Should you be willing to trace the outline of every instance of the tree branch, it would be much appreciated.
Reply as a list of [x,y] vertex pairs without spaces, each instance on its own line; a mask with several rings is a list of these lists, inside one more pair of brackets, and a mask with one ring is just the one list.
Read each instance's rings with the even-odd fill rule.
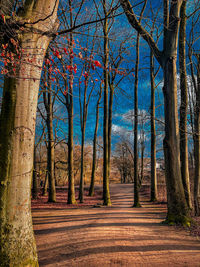
[[135,14],[129,1],[127,0],[120,0],[120,2],[128,19],[129,22],[132,26],[142,37],[149,45],[153,52],[155,57],[159,63],[161,66],[162,64],[162,51],[159,50],[155,42],[150,34],[145,30],[137,19]]

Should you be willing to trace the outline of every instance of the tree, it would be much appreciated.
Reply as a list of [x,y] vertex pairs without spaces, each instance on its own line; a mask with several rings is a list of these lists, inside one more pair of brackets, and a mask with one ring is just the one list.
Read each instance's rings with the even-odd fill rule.
[[[36,113],[38,92],[43,61],[51,37],[51,33],[57,29],[57,10],[59,1],[51,0],[46,1],[42,0],[34,1],[26,0],[24,3],[20,2],[22,6],[20,11],[11,17],[16,1],[0,1],[1,23],[1,31],[4,27],[3,42],[4,46],[9,53],[12,53],[14,67],[9,63],[7,67],[8,72],[4,79],[4,83],[2,107],[0,118],[0,171],[1,175],[0,200],[0,258],[1,266],[38,266],[36,248],[33,233],[30,205],[30,190],[32,174],[34,142]],[[10,30],[12,28],[12,38],[9,38]],[[20,50],[22,54],[18,54]]]
[[96,163],[97,145],[97,136],[99,121],[99,107],[102,95],[102,84],[100,84],[100,91],[98,93],[98,97],[96,105],[96,118],[94,134],[93,141],[93,151],[92,168],[91,179],[89,191],[89,196],[93,196],[94,194],[95,175],[96,171]]
[[189,168],[188,163],[188,149],[187,126],[187,121],[188,99],[187,77],[186,66],[186,53],[185,49],[186,41],[186,5],[187,1],[185,0],[184,0],[181,6],[180,13],[181,22],[180,20],[179,46],[179,60],[180,82],[181,97],[180,114],[180,121],[179,125],[180,137],[180,153],[181,171],[182,181],[184,189],[185,196],[187,204],[190,209],[192,208],[192,205],[190,193]]
[[[56,202],[56,198],[55,177],[54,169],[55,157],[54,153],[55,149],[54,145],[53,121],[53,106],[55,101],[55,97],[54,95],[54,100],[52,100],[52,87],[48,65],[45,69],[45,80],[46,80],[43,93],[43,100],[46,112],[46,117],[45,121],[47,126],[48,137],[47,154],[47,163],[48,181],[49,187],[48,198],[48,202]],[[46,59],[48,60],[48,53]]]
[[108,70],[109,58],[108,37],[109,30],[108,25],[108,18],[107,18],[109,11],[107,11],[107,2],[108,1],[104,0],[102,2],[104,14],[106,18],[103,22],[104,43],[104,55],[103,59],[104,71],[104,91],[103,89],[104,95],[104,111],[103,132],[103,204],[107,206],[111,205],[110,195],[109,188],[109,155],[108,134],[108,85],[109,87],[108,80]]
[[[90,90],[89,95],[87,95],[89,83],[89,78],[91,67],[91,62],[89,62],[89,65],[86,61],[83,67],[85,78],[84,83],[83,100],[83,104],[82,101],[81,89],[81,85],[79,82],[79,96],[80,114],[81,134],[81,165],[80,178],[79,195],[79,199],[81,203],[83,203],[84,193],[84,155],[85,137],[86,123],[87,121],[88,107],[91,96],[94,89],[95,84],[93,81],[93,85],[91,89]],[[85,56],[87,59],[87,53],[86,51]]]
[[180,22],[179,13],[183,0],[175,0],[171,1],[169,6],[169,0],[164,0],[163,25],[164,29],[163,42],[163,51],[160,51],[158,47],[150,34],[141,24],[137,19],[129,0],[119,0],[122,6],[129,22],[132,26],[142,37],[148,44],[154,54],[155,57],[163,69],[164,77],[164,84],[163,88],[164,98],[165,128],[165,137],[163,142],[165,159],[166,182],[167,186],[168,210],[166,221],[168,223],[180,223],[186,225],[190,222],[190,217],[188,207],[186,201],[182,182],[180,164],[180,154],[178,117],[177,104],[177,75],[176,64],[179,28]]
[[[139,199],[139,185],[138,176],[139,178],[138,171],[138,82],[139,62],[139,51],[140,39],[140,35],[138,31],[136,41],[136,55],[135,72],[134,91],[134,202],[133,207],[141,207]],[[139,19],[139,23],[141,22],[143,15],[144,12],[146,7],[147,1],[144,1],[144,3]]]

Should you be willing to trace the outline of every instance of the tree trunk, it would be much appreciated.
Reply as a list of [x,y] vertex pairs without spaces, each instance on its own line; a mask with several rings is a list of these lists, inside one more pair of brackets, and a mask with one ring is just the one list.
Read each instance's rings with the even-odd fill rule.
[[85,131],[86,125],[85,114],[83,114],[83,119],[82,123],[83,123],[82,127],[82,131],[81,148],[81,167],[80,180],[79,193],[79,197],[80,203],[83,203],[84,199],[84,151],[85,135]]
[[70,105],[68,109],[68,202],[66,203],[71,204],[76,204],[75,194],[74,181],[74,175],[73,156],[73,97],[72,93],[73,93],[71,86],[70,85],[71,91],[69,98],[70,96]]
[[134,202],[133,207],[140,207],[139,194],[139,190],[138,171],[138,78],[139,60],[139,43],[140,37],[138,33],[137,32],[136,47],[136,55],[135,74],[134,93]]
[[49,187],[48,198],[48,202],[56,202],[56,192],[55,185],[54,166],[54,161],[55,163],[54,154],[54,143],[53,124],[53,109],[52,105],[51,92],[48,92],[48,103],[47,120],[48,138],[48,151],[47,149],[48,155],[48,179]]
[[144,141],[142,141],[141,146],[141,169],[139,183],[139,188],[141,188],[142,183],[144,176],[144,154],[145,148]]
[[[50,40],[47,36],[34,32],[30,27],[30,31],[21,32],[19,36],[20,40],[20,46],[26,53],[22,54],[21,61],[17,69],[17,73],[16,77],[5,77],[4,84],[3,100],[0,121],[0,171],[1,175],[0,200],[0,252],[1,266],[38,266],[36,247],[33,233],[31,213],[31,184],[33,165],[33,158],[37,101],[41,72],[44,56]],[[34,5],[34,1],[26,1],[24,5],[24,12],[22,20],[31,21],[36,21],[40,18],[44,18],[43,15],[52,11],[56,1],[50,1],[39,0]],[[34,28],[41,30],[41,31],[52,30],[49,25],[55,26],[55,24],[58,2],[50,19],[34,24]],[[26,63],[28,53],[30,58],[35,64]]]
[[48,183],[48,171],[46,171],[45,176],[45,181],[44,182],[42,195],[45,196],[47,195]]
[[[103,133],[103,149],[104,147],[103,154],[103,205],[107,206],[111,205],[110,195],[109,188],[109,175],[108,148],[108,98],[108,58],[109,54],[108,45],[108,20],[107,17],[104,21],[103,32],[104,30],[104,112]],[[103,1],[104,14],[107,14],[106,9],[106,0]]]
[[165,159],[165,166],[166,178],[167,190],[168,206],[167,223],[179,223],[187,224],[188,210],[186,201],[181,177],[180,162],[179,132],[178,122],[177,101],[177,79],[176,62],[176,58],[170,55],[165,62],[164,67],[164,85],[163,89],[164,97],[165,121],[165,137],[163,142]]
[[157,182],[156,163],[156,137],[155,118],[155,85],[154,72],[154,68],[153,55],[151,50],[150,55],[150,69],[151,87],[151,108],[150,106],[151,114],[151,200],[152,202],[157,201]]
[[179,127],[180,135],[180,151],[181,171],[182,179],[185,195],[186,200],[189,208],[191,209],[192,207],[190,192],[189,170],[188,161],[188,149],[187,126],[187,118],[188,98],[187,83],[186,60],[185,50],[186,34],[186,1],[183,1],[180,12],[180,16],[181,20],[180,24],[179,41],[179,59],[180,81],[181,98],[180,115],[180,129]]
[[36,163],[36,148],[34,145],[34,152],[33,167],[33,171],[32,186],[32,197],[33,199],[37,199],[38,197],[38,185],[37,178]]
[[195,131],[194,136],[194,147],[195,165],[195,169],[194,188],[194,204],[195,214],[196,216],[200,216],[200,55],[197,55],[197,80],[196,102],[194,118],[194,127]]
[[112,83],[110,86],[110,92],[109,103],[108,120],[108,175],[110,179],[111,160],[111,142],[112,126],[112,116],[113,102],[114,90],[114,86]]
[[46,111],[47,116],[46,118],[46,122],[48,134],[48,138],[47,155],[47,161],[48,181],[49,187],[48,198],[48,202],[56,202],[56,191],[55,184],[54,165],[55,161],[54,150],[55,152],[54,146],[54,142],[53,123],[53,109],[52,96],[51,87],[50,74],[49,73],[47,74],[48,80],[48,92],[44,91],[43,94],[43,98],[44,104]]
[[[69,76],[69,92],[67,96],[67,105],[66,105],[68,112],[68,199],[67,203],[70,204],[76,204],[75,194],[74,179],[74,155],[73,148],[74,150],[73,133],[73,118],[74,114],[73,99],[73,82],[74,78],[72,70],[71,69]],[[69,46],[70,54],[70,59],[69,57],[70,66],[73,66],[73,56],[71,56],[71,52],[73,51],[73,35],[71,31],[70,34]],[[74,26],[73,25],[72,3],[72,2],[73,1],[69,0],[70,16],[70,27]]]
[[96,156],[97,150],[96,152],[97,139],[97,135],[99,120],[99,106],[102,94],[102,85],[100,88],[99,97],[97,102],[96,111],[96,119],[94,135],[93,142],[93,155],[92,168],[91,181],[89,191],[89,196],[93,196],[94,194],[95,175],[96,169]]

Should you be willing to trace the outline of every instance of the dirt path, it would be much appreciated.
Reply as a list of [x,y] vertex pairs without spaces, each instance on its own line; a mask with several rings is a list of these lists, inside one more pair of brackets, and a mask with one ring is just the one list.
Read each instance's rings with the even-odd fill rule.
[[160,224],[164,220],[166,213],[166,209],[164,205],[153,205],[147,202],[144,197],[142,202],[143,208],[130,208],[133,202],[131,185],[112,185],[111,188],[113,206],[109,208],[101,207],[96,207],[89,209],[75,209],[40,211],[36,209],[33,213],[33,218],[39,257],[40,266],[59,266],[96,267],[119,266],[182,266],[200,267],[200,241],[186,233],[185,231],[177,230],[171,227]]

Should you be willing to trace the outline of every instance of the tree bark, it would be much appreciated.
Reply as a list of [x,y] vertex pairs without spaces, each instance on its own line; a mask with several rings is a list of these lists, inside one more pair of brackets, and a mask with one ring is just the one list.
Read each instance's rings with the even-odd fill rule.
[[112,113],[113,105],[114,89],[114,84],[111,84],[110,87],[110,95],[109,100],[108,117],[108,175],[110,179],[111,160],[111,142],[112,126]]
[[70,104],[68,108],[68,202],[66,203],[71,204],[76,204],[75,194],[74,181],[74,175],[73,156],[73,116],[73,90],[71,84],[70,87],[70,97],[69,95],[70,100]]
[[134,202],[133,207],[140,207],[139,192],[139,185],[138,162],[138,78],[139,60],[139,42],[140,38],[139,33],[137,33],[136,46],[136,54],[135,73],[134,92]]
[[45,106],[47,116],[46,117],[46,122],[48,134],[48,138],[47,157],[47,162],[48,180],[49,187],[48,196],[48,202],[56,202],[56,194],[54,168],[55,159],[54,150],[55,152],[54,146],[54,142],[53,123],[53,105],[52,100],[51,83],[49,77],[49,73],[47,74],[48,78],[48,90],[46,95],[46,91],[44,92],[43,93],[44,107]]
[[150,201],[155,202],[153,201],[157,201],[157,182],[156,163],[156,137],[155,118],[155,86],[154,71],[154,67],[153,54],[151,50],[150,55],[150,71],[151,89],[151,108],[150,106],[151,114],[151,197]]
[[[49,37],[36,32],[27,26],[27,31],[19,33],[20,47],[27,53],[22,54],[21,61],[17,69],[17,73],[16,77],[5,77],[4,84],[3,100],[0,121],[0,171],[1,175],[0,200],[0,258],[1,266],[38,266],[36,247],[33,233],[31,213],[31,184],[33,165],[33,160],[34,142],[36,113],[38,92],[43,61],[50,39]],[[35,28],[42,31],[52,30],[49,25],[55,27],[55,23],[57,16],[57,10],[58,2],[41,0],[33,5],[34,1],[25,1],[24,8],[24,14],[20,19],[24,21],[36,21],[40,18],[44,18],[43,14],[47,14],[52,11],[55,6],[52,16],[44,21],[40,21],[32,26]],[[36,64],[30,64],[26,62],[27,54],[29,54],[29,59],[34,61]]]
[[45,196],[47,195],[48,183],[48,172],[46,171],[45,175],[45,179],[43,187],[42,195]]
[[[67,101],[67,105],[66,105],[68,112],[68,199],[67,203],[70,204],[76,204],[75,194],[74,179],[74,159],[73,146],[74,148],[73,139],[73,118],[74,114],[73,99],[73,82],[74,78],[73,73],[71,70],[69,77],[69,94],[66,96],[68,100]],[[72,3],[72,2],[73,1],[69,0],[70,16],[70,25],[72,28],[73,24]],[[74,34],[70,33],[70,37],[69,44],[70,54],[73,50],[73,35]],[[71,66],[73,66],[73,57],[70,56],[70,57],[69,61]]]
[[91,181],[89,191],[89,196],[93,196],[94,194],[95,175],[96,169],[96,156],[97,150],[96,152],[97,140],[97,136],[99,120],[99,106],[102,94],[102,86],[100,86],[99,99],[98,97],[96,108],[96,119],[94,135],[93,140],[93,155],[92,168]]
[[[109,55],[108,44],[108,18],[106,17],[104,21],[103,29],[104,33],[104,112],[103,133],[103,182],[103,205],[107,206],[111,205],[110,195],[109,188],[109,175],[108,148],[108,98],[108,59]],[[103,1],[104,14],[107,14],[106,7],[106,0]]]
[[84,199],[84,149],[85,137],[85,133],[86,123],[85,114],[83,114],[83,118],[84,116],[82,123],[83,123],[81,132],[82,130],[81,146],[81,169],[80,178],[79,193],[79,197],[80,203],[83,203]]
[[179,42],[179,60],[180,82],[181,97],[180,116],[180,125],[179,129],[180,133],[180,152],[181,170],[182,180],[186,199],[188,207],[191,209],[192,207],[190,191],[189,171],[188,158],[188,149],[187,126],[187,119],[188,97],[187,79],[186,64],[185,46],[186,38],[186,1],[184,0],[181,7],[180,13],[181,23],[180,21]]
[[33,174],[32,178],[33,176],[32,181],[32,197],[33,199],[37,199],[38,197],[38,186],[37,175],[36,166],[37,168],[36,163],[36,148],[34,145],[34,151],[33,166]]
[[197,55],[197,78],[196,97],[196,101],[194,119],[194,127],[195,131],[194,136],[194,149],[195,165],[195,169],[194,188],[194,206],[195,214],[196,216],[200,216],[200,55]]

